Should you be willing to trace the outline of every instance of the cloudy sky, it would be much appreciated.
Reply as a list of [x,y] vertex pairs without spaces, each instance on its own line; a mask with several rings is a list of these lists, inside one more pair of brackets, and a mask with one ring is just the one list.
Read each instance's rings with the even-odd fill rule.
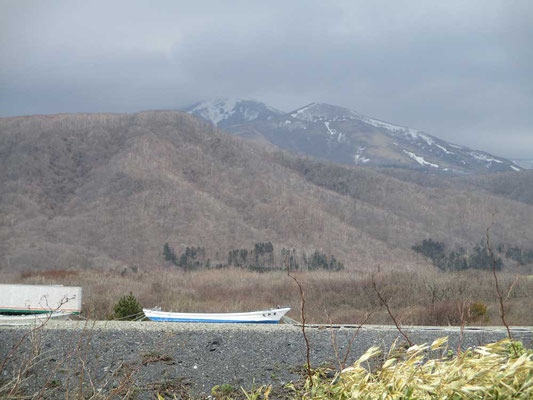
[[400,0],[346,1],[178,1],[48,1],[0,0],[0,116],[69,112],[130,112],[149,109],[176,109],[203,99],[225,96],[257,99],[283,110],[289,111],[313,101],[345,106],[367,115],[398,124],[420,129],[447,140],[512,158],[533,158],[533,1],[491,0],[404,1]]

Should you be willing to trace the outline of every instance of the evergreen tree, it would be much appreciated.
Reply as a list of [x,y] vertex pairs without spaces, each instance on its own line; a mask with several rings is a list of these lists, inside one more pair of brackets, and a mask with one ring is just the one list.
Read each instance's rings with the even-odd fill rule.
[[130,294],[126,296],[121,297],[117,304],[114,307],[113,319],[130,320],[134,320],[140,317],[143,312],[142,307],[135,297],[134,297],[130,291]]
[[174,265],[178,265],[176,255],[173,250],[170,246],[168,242],[164,244],[163,251],[163,255],[165,259],[166,260],[174,264]]

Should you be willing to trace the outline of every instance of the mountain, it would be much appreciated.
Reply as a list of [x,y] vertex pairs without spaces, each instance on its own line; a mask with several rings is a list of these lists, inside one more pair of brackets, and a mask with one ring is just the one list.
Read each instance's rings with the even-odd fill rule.
[[206,120],[212,123],[222,129],[236,125],[243,124],[255,121],[265,121],[274,119],[284,114],[284,113],[258,101],[249,100],[221,98],[216,100],[200,102],[184,110],[184,111]]
[[[221,128],[244,137],[262,137],[283,149],[343,164],[379,167],[398,167],[423,170],[435,173],[456,174],[519,171],[523,168],[506,159],[481,151],[450,143],[418,130],[400,126],[368,117],[346,108],[322,103],[313,103],[286,114],[278,112],[264,113],[256,118],[244,118],[248,108],[239,105],[247,102],[227,102],[219,100],[214,108],[194,108],[188,111],[209,120]],[[255,109],[269,110],[269,106],[256,102],[250,102]],[[214,113],[212,109],[233,111]],[[245,112],[237,112],[240,106]]]
[[524,169],[533,169],[533,159],[517,159],[512,161],[514,162],[514,163]]
[[[428,186],[396,178],[370,168],[336,164],[302,157],[228,134],[193,116],[181,112],[163,111],[128,114],[69,114],[0,118],[0,269],[91,267],[118,268],[137,266],[142,269],[169,265],[162,253],[166,242],[180,255],[189,246],[203,246],[213,265],[226,262],[229,249],[254,249],[254,243],[271,241],[277,249],[292,248],[311,254],[316,250],[333,255],[351,270],[371,269],[379,265],[383,268],[430,268],[423,260],[418,260],[410,247],[423,239],[432,238],[453,246],[472,246],[479,242],[493,219],[492,240],[529,248],[533,240],[533,205],[510,198],[528,196],[525,192],[515,193],[503,185],[499,194],[490,193],[482,188],[457,186],[447,177],[446,187]],[[522,174],[510,173],[507,182]]]

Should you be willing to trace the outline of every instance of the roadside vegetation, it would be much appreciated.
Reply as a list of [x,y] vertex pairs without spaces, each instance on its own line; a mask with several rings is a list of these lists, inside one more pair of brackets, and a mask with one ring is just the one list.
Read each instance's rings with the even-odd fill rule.
[[[323,369],[315,370],[312,380],[308,379],[288,385],[284,398],[297,399],[329,399],[334,400],[363,399],[530,399],[533,395],[533,351],[524,349],[519,342],[512,342],[508,339],[456,353],[447,347],[447,338],[436,339],[431,345],[413,345],[407,349],[393,346],[384,357],[381,348],[371,347],[352,365],[332,375],[330,371]],[[264,386],[249,392],[243,391],[244,396],[225,397],[229,399],[241,398],[252,399],[268,399],[273,387]],[[512,346],[521,346],[516,354]]]
[[[489,227],[486,231],[486,241],[479,244],[472,255],[447,253],[441,243],[427,239],[413,249],[431,259],[438,268],[424,271],[381,270],[361,272],[302,270],[295,266],[296,253],[283,248],[284,268],[243,269],[235,260],[245,260],[249,254],[242,250],[229,251],[228,265],[218,268],[190,268],[179,263],[178,258],[167,243],[164,247],[165,257],[177,268],[155,269],[146,272],[136,267],[119,270],[58,270],[12,273],[5,280],[22,283],[81,285],[85,290],[84,317],[89,318],[74,347],[59,364],[62,372],[67,371],[65,398],[89,398],[94,399],[133,398],[142,393],[160,400],[168,399],[325,399],[528,399],[533,396],[533,351],[513,339],[510,325],[533,325],[531,313],[533,286],[532,277],[502,272],[502,261],[495,253],[506,251],[524,258],[530,256],[521,249],[501,247],[494,251],[490,243]],[[134,382],[142,367],[150,363],[173,362],[170,356],[156,352],[145,352],[136,364],[122,365],[111,375],[119,379],[96,382],[86,363],[92,334],[89,319],[142,319],[142,307],[160,306],[168,310],[193,311],[224,311],[247,310],[269,307],[280,303],[291,306],[294,318],[299,320],[307,355],[299,380],[276,386],[264,385],[247,390],[226,384],[214,387],[208,397],[195,395],[188,385],[181,382],[160,385],[136,386]],[[47,360],[40,335],[45,322],[28,330],[0,362],[0,395],[6,398],[19,398],[25,395],[25,382],[33,376],[44,381],[32,398],[45,398],[59,394],[64,382],[55,379],[57,368],[52,370],[48,377],[38,376],[39,364]],[[346,365],[347,356],[363,325],[392,322],[400,334],[386,355],[379,347],[370,347],[354,364]],[[310,361],[310,344],[306,332],[309,323],[330,323],[331,342],[337,362],[336,366],[316,368]],[[450,348],[446,337],[435,340],[431,345],[414,343],[404,329],[403,325],[455,325],[460,327],[457,348]],[[463,344],[464,328],[468,325],[504,325],[508,339],[464,349]],[[358,325],[343,358],[336,341],[333,322]],[[251,261],[273,264],[274,251],[272,243],[258,243],[250,253]],[[465,268],[445,268],[451,254],[457,259],[464,258]],[[201,258],[205,251],[199,247],[186,249],[185,258]],[[76,382],[78,386],[70,391],[70,382]]]
[[[160,306],[163,310],[176,311],[220,312],[254,310],[280,305],[293,308],[288,316],[294,319],[300,319],[300,301],[294,284],[283,270],[261,273],[239,268],[232,268],[186,271],[172,267],[162,269],[145,270],[134,268],[114,270],[57,270],[2,273],[3,281],[9,283],[77,285],[83,287],[83,316],[96,319],[106,319],[114,313],[113,307],[120,299],[131,292],[143,307],[148,308]],[[468,304],[468,325],[501,325],[498,302],[494,290],[494,278],[489,270],[444,271],[431,267],[424,271],[391,271],[382,267],[382,272],[375,277],[377,285],[402,324],[429,325],[458,325],[461,320],[461,308]],[[306,293],[306,315],[309,323],[336,323],[359,324],[370,311],[374,311],[368,319],[367,324],[391,324],[390,318],[374,292],[372,285],[372,271],[365,272],[341,271],[333,273],[319,270],[315,271],[291,271],[303,283]],[[511,325],[522,326],[533,325],[533,279],[527,276],[513,274],[504,270],[497,273],[503,289],[515,284],[506,303],[508,321]]]

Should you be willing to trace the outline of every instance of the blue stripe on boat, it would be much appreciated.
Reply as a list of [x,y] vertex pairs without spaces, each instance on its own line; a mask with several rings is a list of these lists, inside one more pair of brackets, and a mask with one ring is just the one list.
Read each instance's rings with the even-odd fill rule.
[[150,320],[162,322],[186,322],[209,323],[260,323],[267,324],[269,323],[274,324],[280,322],[276,320],[247,321],[237,320],[226,320],[204,319],[190,319],[174,318],[156,317],[148,317]]

